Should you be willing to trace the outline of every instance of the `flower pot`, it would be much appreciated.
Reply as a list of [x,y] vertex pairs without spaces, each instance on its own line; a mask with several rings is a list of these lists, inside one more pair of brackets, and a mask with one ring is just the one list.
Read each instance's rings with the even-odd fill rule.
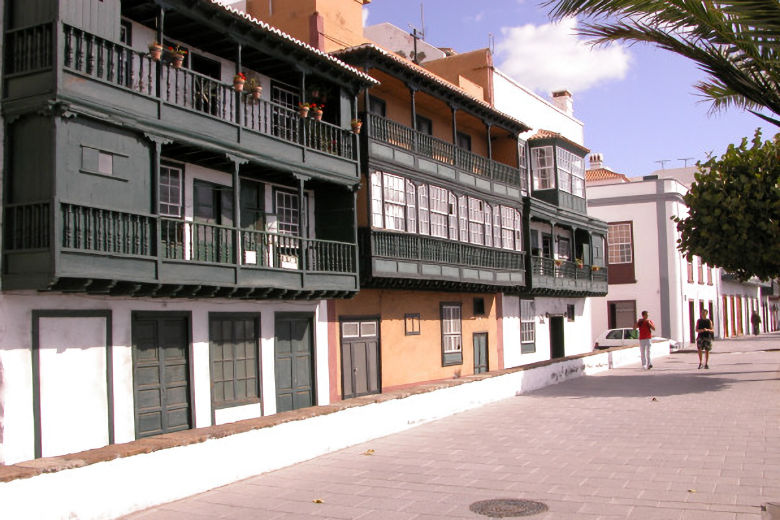
[[233,84],[235,92],[242,92],[244,88],[245,82],[246,81],[239,80],[235,80]]
[[308,116],[309,111],[309,107],[299,107],[299,113],[300,117],[305,118]]
[[261,99],[262,91],[262,86],[254,86],[252,90],[252,98],[255,100],[259,100]]
[[173,56],[172,63],[173,68],[179,69],[183,66],[184,56],[178,54]]
[[319,111],[314,111],[313,114],[314,119],[318,121],[321,121],[323,113],[322,111],[318,110]]
[[357,134],[361,134],[360,133],[362,126],[362,122],[358,122],[356,123],[352,123],[352,129],[353,133]]
[[150,45],[149,48],[149,54],[151,59],[156,62],[160,60],[162,55],[162,46],[160,45]]

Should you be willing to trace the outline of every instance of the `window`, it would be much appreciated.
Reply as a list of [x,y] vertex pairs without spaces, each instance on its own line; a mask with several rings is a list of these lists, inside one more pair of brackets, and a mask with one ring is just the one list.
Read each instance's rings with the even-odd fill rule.
[[481,245],[485,244],[485,227],[484,202],[478,199],[469,196],[468,201],[468,216],[469,224],[468,229],[470,242],[476,244]]
[[398,176],[387,174],[383,174],[383,186],[385,229],[405,231],[406,228],[405,223],[405,186],[404,179]]
[[259,402],[260,398],[259,357],[259,319],[255,317],[231,315],[209,314],[209,333],[212,399],[216,407]]
[[263,184],[247,179],[240,179],[240,226],[245,229],[249,229],[265,231],[265,223],[264,200],[265,188]]
[[384,117],[386,116],[386,102],[379,98],[370,95],[369,100],[369,105],[368,109],[369,113],[378,115]]
[[632,263],[632,231],[630,223],[622,223],[618,224],[609,224],[608,229],[608,238],[607,242],[608,254],[608,262],[611,264],[621,264]]
[[533,190],[555,189],[553,149],[552,146],[545,146],[531,149],[531,164],[533,179]]
[[280,190],[275,191],[275,212],[277,216],[277,233],[297,236],[301,236],[299,199],[298,194]]
[[480,297],[473,298],[473,316],[485,316],[485,303],[484,298]]
[[382,194],[382,182],[381,173],[377,171],[371,172],[371,193],[372,205],[371,209],[372,213],[372,226],[378,228],[384,228]]
[[570,242],[569,238],[561,237],[557,237],[558,243],[558,258],[562,259],[571,260],[571,251]]
[[556,148],[557,166],[558,169],[559,189],[577,196],[584,198],[584,163],[582,158],[562,148]]
[[709,265],[707,268],[707,284],[709,285],[713,285],[712,276],[712,269]]
[[567,304],[567,311],[566,316],[567,314],[567,320],[571,322],[575,321],[575,305],[571,304]]
[[114,154],[86,146],[82,146],[82,160],[81,171],[91,173],[96,173],[104,175],[113,175]]
[[462,364],[462,347],[461,324],[461,308],[460,304],[441,304],[441,311],[442,342],[443,362],[443,366]]
[[493,229],[493,211],[491,206],[487,203],[483,203],[484,227],[484,245],[489,247],[493,247]]
[[520,171],[521,187],[522,185],[523,190],[527,190],[528,161],[527,155],[528,151],[527,142],[520,140],[518,143],[518,167]]
[[501,221],[502,247],[505,249],[515,249],[515,211],[513,208],[505,206],[501,206]]
[[462,242],[469,242],[469,216],[468,197],[464,196],[460,196],[458,199],[458,214],[459,236],[459,240]]
[[457,132],[456,137],[457,135],[457,145],[458,147],[471,152],[471,136],[467,134],[461,132]]
[[181,217],[182,213],[182,169],[177,167],[166,165],[161,165],[160,170],[159,193],[159,214],[162,216]]
[[433,135],[432,126],[432,120],[418,114],[416,116],[416,127],[417,131],[427,135]]
[[694,275],[693,262],[692,258],[688,258],[687,265],[687,279],[688,283],[694,283]]
[[533,300],[520,300],[521,306],[520,312],[521,316],[521,354],[527,354],[536,352],[535,345],[535,305]]
[[705,283],[703,273],[703,262],[701,258],[697,258],[697,262],[698,270],[697,268],[698,282],[699,284],[703,284]]
[[120,42],[127,46],[132,46],[132,26],[130,21],[124,19],[120,21]]
[[196,220],[207,223],[227,226],[232,225],[233,219],[233,195],[232,188],[202,181],[197,180],[193,182],[193,215]]
[[430,234],[430,219],[427,185],[421,185],[418,189],[418,200],[419,216],[418,223],[419,221],[418,230],[419,234],[424,235]]
[[405,316],[405,335],[420,335],[421,331],[420,326],[420,313],[406,313]]
[[448,214],[449,210],[448,197],[449,195],[446,189],[435,186],[429,186],[430,200],[430,231],[432,236],[444,238],[448,238]]

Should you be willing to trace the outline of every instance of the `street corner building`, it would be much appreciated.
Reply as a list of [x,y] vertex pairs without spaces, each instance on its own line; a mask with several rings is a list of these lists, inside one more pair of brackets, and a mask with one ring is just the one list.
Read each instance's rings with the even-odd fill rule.
[[272,14],[263,2],[248,2],[244,13],[214,1],[8,0],[3,13],[3,217],[0,306],[0,465],[60,455],[172,432],[254,418],[408,386],[508,368],[590,351],[591,297],[607,295],[606,223],[586,215],[582,123],[573,117],[571,93],[560,91],[546,102],[495,68],[489,51],[431,53],[431,60],[417,64],[382,45],[397,29],[390,26],[364,37],[359,1],[275,3]]

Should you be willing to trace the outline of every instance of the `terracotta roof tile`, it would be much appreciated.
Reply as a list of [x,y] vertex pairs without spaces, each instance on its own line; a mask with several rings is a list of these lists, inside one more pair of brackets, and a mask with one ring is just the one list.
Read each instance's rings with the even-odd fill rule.
[[538,129],[537,132],[528,138],[528,141],[553,138],[562,140],[579,149],[583,151],[586,155],[590,150],[582,145],[571,140],[559,133],[544,129]]
[[593,181],[618,180],[622,182],[630,182],[630,179],[623,174],[617,173],[605,168],[599,168],[595,169],[590,169],[585,172],[585,181]]

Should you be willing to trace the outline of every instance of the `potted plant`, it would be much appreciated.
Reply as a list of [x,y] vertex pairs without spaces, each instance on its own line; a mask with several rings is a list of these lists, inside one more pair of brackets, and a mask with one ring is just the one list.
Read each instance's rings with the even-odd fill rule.
[[174,47],[168,47],[168,51],[170,52],[171,56],[171,63],[174,68],[178,69],[182,67],[184,59],[187,53],[186,49],[182,49],[178,44]]
[[579,258],[578,257],[575,261],[576,264],[579,269],[580,267],[580,269],[584,267],[584,263],[583,259]]
[[554,261],[555,266],[559,267],[563,264],[563,260],[561,259],[556,258]]
[[318,121],[321,121],[323,114],[324,105],[320,104],[312,103],[310,106],[314,119]]
[[600,270],[600,266],[596,265],[592,265],[591,268],[591,270],[595,272]]
[[161,44],[155,40],[148,45],[149,53],[151,59],[156,62],[161,59],[162,53],[163,48]]
[[242,92],[247,79],[245,73],[239,72],[233,77],[233,84],[235,92]]
[[261,99],[262,91],[262,85],[254,78],[249,79],[249,89],[251,93],[253,99],[256,101]]
[[307,117],[310,109],[310,104],[306,102],[302,102],[298,104],[298,108],[300,117],[304,118]]
[[361,120],[359,119],[354,119],[351,121],[351,125],[353,133],[358,134],[360,133],[363,124]]

